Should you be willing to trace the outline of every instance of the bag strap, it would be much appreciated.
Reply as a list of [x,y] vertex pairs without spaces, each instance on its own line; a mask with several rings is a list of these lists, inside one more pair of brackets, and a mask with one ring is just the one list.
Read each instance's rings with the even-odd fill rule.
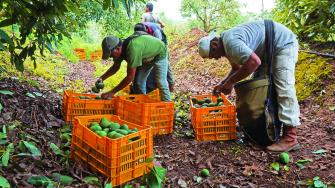
[[143,32],[135,32],[135,33],[131,35],[123,41],[122,46],[122,52],[121,56],[124,60],[126,58],[127,54],[127,48],[130,42],[134,39],[140,36],[144,35],[148,35],[147,33]]
[[269,88],[271,89],[267,90],[270,92],[268,96],[270,96],[272,93],[272,89],[273,85],[272,80],[272,66],[274,54],[274,24],[272,20],[264,20],[265,28],[265,46],[266,50],[265,51],[265,62],[267,62],[267,70],[269,82]]

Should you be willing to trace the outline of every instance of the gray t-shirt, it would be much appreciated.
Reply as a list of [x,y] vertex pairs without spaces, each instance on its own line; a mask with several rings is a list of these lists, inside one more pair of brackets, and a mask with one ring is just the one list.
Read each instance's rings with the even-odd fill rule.
[[151,12],[145,12],[147,13],[143,13],[142,18],[143,20],[144,18],[145,22],[150,22],[157,23],[161,20],[160,19],[157,15],[155,15]]
[[[223,43],[226,56],[231,63],[239,64],[243,64],[249,59],[250,55],[254,52],[263,60],[264,53],[265,47],[265,28],[264,21],[254,21],[237,26],[222,33],[221,36]],[[292,45],[296,38],[295,34],[286,27],[280,23],[274,22],[274,34],[275,52],[286,47]]]

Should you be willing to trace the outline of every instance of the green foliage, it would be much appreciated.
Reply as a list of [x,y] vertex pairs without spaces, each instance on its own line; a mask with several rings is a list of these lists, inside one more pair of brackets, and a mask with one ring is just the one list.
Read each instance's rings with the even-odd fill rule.
[[10,188],[10,185],[7,179],[0,175],[0,187],[6,188]]
[[308,188],[321,188],[334,187],[334,184],[330,184],[327,186],[328,185],[324,182],[322,180],[319,176],[315,176],[313,179],[309,179],[305,181],[298,181],[298,185],[301,185],[308,186]]
[[335,41],[335,1],[321,0],[317,1],[309,0],[277,0],[276,3],[275,14],[275,18],[280,22],[286,25],[303,40]]
[[92,185],[101,186],[101,183],[100,183],[98,178],[93,176],[88,176],[84,178],[83,179],[82,181],[88,184]]
[[33,156],[42,156],[41,152],[40,151],[35,145],[33,142],[23,141],[22,140],[23,145],[27,148],[32,155]]
[[13,143],[11,143],[7,146],[6,150],[1,159],[2,159],[2,166],[6,167],[8,166],[9,158],[11,152],[14,148],[14,147]]
[[330,60],[328,59],[320,57],[315,55],[304,53],[299,53],[299,57],[296,69],[296,90],[297,96],[299,101],[303,100],[310,96],[316,92],[321,90],[323,86],[323,82],[322,81],[327,78],[331,74],[332,70],[332,65],[326,62]]
[[159,188],[163,187],[163,182],[164,182],[167,171],[166,169],[162,167],[155,166],[152,168],[150,168],[150,172],[149,173],[144,175],[143,178],[145,182],[148,186],[148,187],[153,188]]
[[39,176],[35,175],[30,177],[29,177],[27,181],[29,184],[37,186],[52,186],[53,183],[54,182],[47,177],[45,176]]
[[[47,1],[22,1],[4,1],[3,7],[5,7],[0,24],[0,27],[12,26],[13,33],[9,35],[11,36],[8,40],[9,32],[7,34],[2,30],[0,31],[1,37],[5,42],[4,49],[8,50],[11,54],[11,63],[14,64],[19,71],[24,71],[23,62],[29,55],[35,63],[35,59],[34,53],[37,48],[39,48],[41,55],[46,47],[51,52],[53,52],[53,47],[52,43],[56,44],[64,35],[69,36],[65,29],[64,22],[64,13],[71,11],[76,12],[75,6],[76,4],[71,1],[60,0],[54,3],[51,3]],[[13,30],[13,25],[17,25],[20,31],[16,34]]]
[[[84,0],[74,1],[60,0],[56,1],[40,0],[42,1],[20,0],[15,1],[9,0],[5,0],[0,3],[2,8],[0,22],[0,50],[10,51],[11,57],[11,63],[15,65],[16,69],[20,71],[24,71],[24,60],[29,56],[36,66],[35,50],[38,48],[42,56],[46,47],[50,52],[54,53],[54,48],[65,36],[70,37],[69,31],[79,25],[84,26],[87,21],[92,20],[92,18],[99,19],[98,14],[112,12],[111,14],[115,16],[114,10],[124,9],[129,18],[130,17],[132,8],[137,2],[143,2],[143,0]],[[92,5],[99,8],[89,11],[81,11],[77,7],[83,3],[84,10],[92,9]],[[83,17],[78,25],[77,23],[78,17]],[[92,14],[97,15],[89,19],[84,19],[92,16]],[[119,6],[120,2],[123,6]],[[85,13],[85,16],[80,15]]]
[[217,28],[226,29],[241,22],[242,17],[239,10],[240,6],[239,2],[235,0],[182,0],[182,5],[181,12],[184,17],[189,18],[195,17],[198,19],[190,21],[193,26],[201,26],[204,31],[207,32]]

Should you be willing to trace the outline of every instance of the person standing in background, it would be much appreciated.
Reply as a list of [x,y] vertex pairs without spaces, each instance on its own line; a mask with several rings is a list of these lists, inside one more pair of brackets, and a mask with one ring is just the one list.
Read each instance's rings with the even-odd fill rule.
[[152,11],[153,11],[153,7],[154,7],[152,3],[151,4],[150,2],[146,4],[146,6],[145,13],[143,13],[142,18],[142,22],[149,22],[158,23],[161,27],[162,28],[166,27],[165,26],[165,25],[156,14],[155,16]]

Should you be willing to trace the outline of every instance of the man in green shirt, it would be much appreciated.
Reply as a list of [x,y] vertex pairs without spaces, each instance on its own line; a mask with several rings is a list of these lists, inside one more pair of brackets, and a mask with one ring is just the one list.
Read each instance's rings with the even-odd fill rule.
[[139,88],[141,94],[146,94],[146,81],[148,76],[153,69],[155,69],[155,76],[160,92],[161,101],[170,101],[170,94],[167,80],[168,62],[168,53],[165,44],[160,40],[149,35],[140,35],[135,37],[131,36],[123,41],[114,36],[108,36],[103,39],[102,44],[103,53],[102,58],[106,61],[109,57],[113,57],[114,61],[114,65],[100,77],[98,81],[103,81],[114,74],[118,71],[123,60],[127,61],[127,75],[117,86],[107,93],[102,94],[102,98],[110,98],[114,96],[114,94],[126,87],[134,78],[137,71],[138,73],[138,77],[137,81]]

